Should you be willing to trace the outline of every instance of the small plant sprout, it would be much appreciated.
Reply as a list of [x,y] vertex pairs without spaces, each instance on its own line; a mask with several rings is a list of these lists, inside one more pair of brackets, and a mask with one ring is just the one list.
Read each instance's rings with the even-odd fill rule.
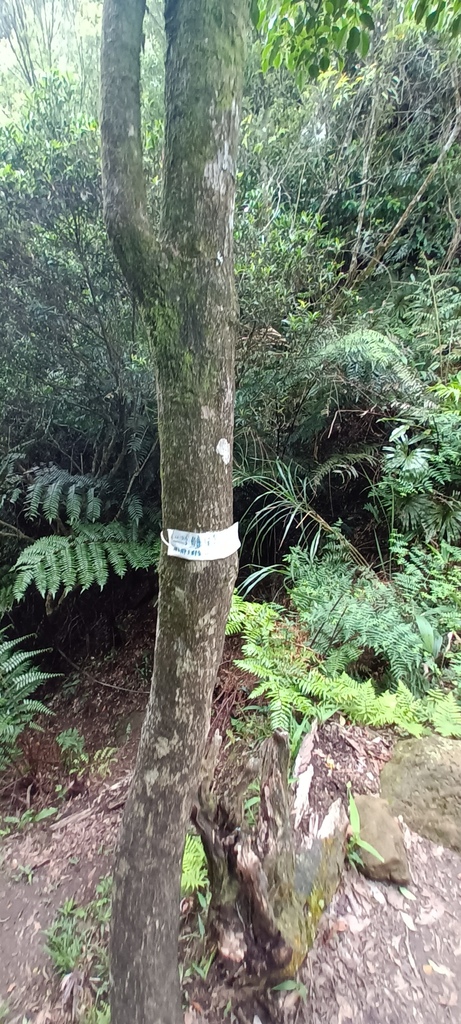
[[359,851],[361,849],[366,851],[376,858],[379,862],[383,863],[384,859],[378,851],[370,844],[361,837],[361,828],[360,817],[358,809],[352,793],[351,783],[347,782],[349,820],[350,826],[347,854],[349,861],[356,864],[363,864]]
[[272,992],[293,992],[297,994],[302,1002],[306,1004],[308,994],[306,986],[300,980],[294,979],[287,979],[272,988]]

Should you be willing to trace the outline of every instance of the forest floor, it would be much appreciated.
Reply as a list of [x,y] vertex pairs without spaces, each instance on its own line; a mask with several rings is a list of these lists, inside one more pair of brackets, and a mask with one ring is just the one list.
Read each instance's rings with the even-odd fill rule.
[[[78,687],[70,677],[53,700],[55,718],[45,722],[46,731],[29,736],[26,745],[30,769],[20,784],[0,792],[2,815],[20,819],[0,843],[0,1022],[11,1024],[70,1024],[76,1001],[71,997],[64,1008],[61,982],[45,949],[45,932],[66,900],[82,907],[93,898],[98,881],[110,872],[124,800],[129,786],[150,679],[153,624],[149,613],[134,619],[129,642],[108,659],[87,662],[77,672]],[[258,1003],[245,1017],[250,1023],[339,1024],[351,1020],[358,1024],[461,1023],[461,857],[403,829],[412,879],[408,891],[366,880],[352,868],[346,871],[336,896],[324,916],[316,942],[302,973],[302,984],[295,990],[282,993],[270,1014]],[[312,793],[313,806],[321,813],[351,782],[355,792],[379,792],[379,771],[391,753],[392,734],[348,725],[338,717],[320,727],[314,756],[316,781]],[[238,715],[246,699],[245,677],[233,664],[239,641],[228,639],[215,697],[213,726],[225,735],[232,716]],[[223,995],[213,990],[212,971],[207,984],[192,974],[184,987],[188,1003],[186,1024],[223,1021]],[[78,787],[63,772],[55,737],[60,731],[77,726],[84,737],[89,760]],[[22,826],[24,818],[51,804],[58,809],[48,819]],[[78,978],[79,996],[85,998],[85,978]],[[92,757],[103,749],[102,761]]]

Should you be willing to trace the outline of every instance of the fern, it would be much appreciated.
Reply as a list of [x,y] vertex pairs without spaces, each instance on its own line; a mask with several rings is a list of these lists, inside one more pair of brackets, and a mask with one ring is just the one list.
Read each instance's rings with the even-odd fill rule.
[[[435,539],[456,542],[461,535],[461,502],[460,498],[461,480],[461,436],[459,428],[459,411],[451,411],[431,400],[426,408],[408,410],[390,436],[389,443],[383,450],[382,477],[370,488],[370,497],[377,502],[374,508],[375,518],[379,521],[383,513],[393,529],[395,522],[415,536],[422,535],[428,541]],[[430,390],[439,393],[439,387]],[[373,503],[369,508],[373,512]]]
[[[356,568],[346,563],[343,552],[331,545],[326,555],[313,561],[297,548],[292,551],[289,560],[289,573],[293,582],[291,596],[302,624],[312,639],[312,644],[317,653],[334,664],[334,651],[340,650],[341,662],[335,666],[347,669],[354,665],[358,674],[366,674],[370,659],[377,660],[381,675],[380,679],[395,689],[400,679],[415,690],[425,689],[425,665],[427,656],[416,617],[423,609],[402,600],[397,589],[380,579],[369,570],[358,572]],[[351,658],[345,661],[345,651]],[[360,664],[362,658],[363,671]]]
[[4,770],[17,754],[17,740],[24,728],[31,723],[37,714],[50,713],[43,703],[30,697],[41,684],[50,679],[50,674],[38,670],[34,664],[34,659],[44,652],[38,651],[33,653],[23,650],[19,647],[28,637],[11,640],[3,639],[5,635],[4,630],[0,635],[0,771]]
[[101,517],[101,495],[107,491],[107,483],[104,478],[98,481],[89,474],[83,475],[72,474],[58,466],[53,465],[37,470],[26,491],[24,508],[26,519],[37,519],[41,514],[49,524],[61,518],[71,526],[82,521],[95,522]]
[[120,578],[130,569],[146,569],[156,562],[159,552],[159,542],[157,538],[149,537],[142,541],[132,539],[129,529],[120,523],[115,522],[108,524],[77,524],[71,536],[59,536],[43,537],[31,544],[19,555],[13,568],[15,576],[13,591],[15,600],[20,601],[33,583],[43,598],[48,594],[55,598],[61,587],[66,595],[78,587],[83,591],[96,584],[102,589],[106,583],[111,568]]
[[278,619],[279,614],[282,610],[278,605],[266,603],[262,604],[247,602],[238,593],[234,592],[230,611],[226,627],[226,635],[233,635],[245,632],[248,642],[253,638],[259,640],[266,635],[270,636]]
[[415,698],[403,683],[399,683],[396,690],[378,694],[371,680],[359,682],[344,673],[337,678],[325,677],[320,672],[315,675],[307,678],[304,685],[312,695],[323,701],[327,699],[353,722],[376,727],[394,726],[414,736],[419,736],[424,731],[421,720],[422,710],[422,702]]
[[186,837],[183,855],[181,881],[181,892],[183,896],[195,893],[197,891],[206,887],[208,880],[206,858],[201,838],[197,835],[189,833]]
[[300,624],[287,616],[283,609],[245,602],[236,594],[231,613],[231,631],[241,630],[243,641],[243,656],[235,663],[257,679],[249,699],[264,698],[272,730],[279,727],[291,733],[293,726],[293,716],[305,719],[316,717],[322,720],[339,710],[352,722],[375,727],[393,726],[410,735],[420,736],[428,724],[443,735],[461,736],[461,707],[453,693],[433,689],[424,697],[416,697],[400,679],[393,687],[380,693],[371,679],[359,680],[344,672],[331,674],[331,664],[308,646],[307,639],[300,631]]
[[446,384],[440,382],[432,389],[439,397],[443,402],[448,412],[454,412],[459,415],[461,412],[461,370]]
[[452,736],[461,738],[461,705],[452,692],[444,692],[440,690],[430,690],[423,704],[424,708],[424,713],[429,721],[437,732],[444,736]]

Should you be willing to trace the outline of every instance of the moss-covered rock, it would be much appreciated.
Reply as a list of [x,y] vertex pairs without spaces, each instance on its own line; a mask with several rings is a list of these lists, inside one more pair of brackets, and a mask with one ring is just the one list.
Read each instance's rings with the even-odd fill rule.
[[399,741],[395,746],[392,758],[381,772],[381,794],[388,800],[392,813],[401,815],[409,827],[428,839],[461,852],[461,741],[434,736]]

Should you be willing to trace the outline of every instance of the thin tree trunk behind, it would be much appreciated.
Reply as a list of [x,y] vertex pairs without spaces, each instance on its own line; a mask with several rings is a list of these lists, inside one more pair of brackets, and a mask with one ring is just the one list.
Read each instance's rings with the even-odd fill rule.
[[[126,276],[139,295],[151,339],[157,379],[161,457],[163,528],[200,532],[225,529],[232,524],[232,457],[234,386],[234,356],[237,309],[234,283],[232,241],[238,127],[248,0],[167,0],[165,11],[167,37],[165,179],[160,239],[154,239],[147,217],[140,162],[139,58],[144,0],[105,0],[102,63],[102,99],[103,173],[106,222]],[[226,620],[237,569],[237,555],[214,561],[187,561],[167,555],[165,548],[161,556],[159,609],[152,690],[142,735],[134,779],[124,814],[114,880],[111,952],[111,1022],[117,1024],[179,1024],[182,1018],[177,962],[181,863],[185,832],[199,778],[210,717],[212,693],[222,652]],[[132,107],[120,109],[126,94]]]

